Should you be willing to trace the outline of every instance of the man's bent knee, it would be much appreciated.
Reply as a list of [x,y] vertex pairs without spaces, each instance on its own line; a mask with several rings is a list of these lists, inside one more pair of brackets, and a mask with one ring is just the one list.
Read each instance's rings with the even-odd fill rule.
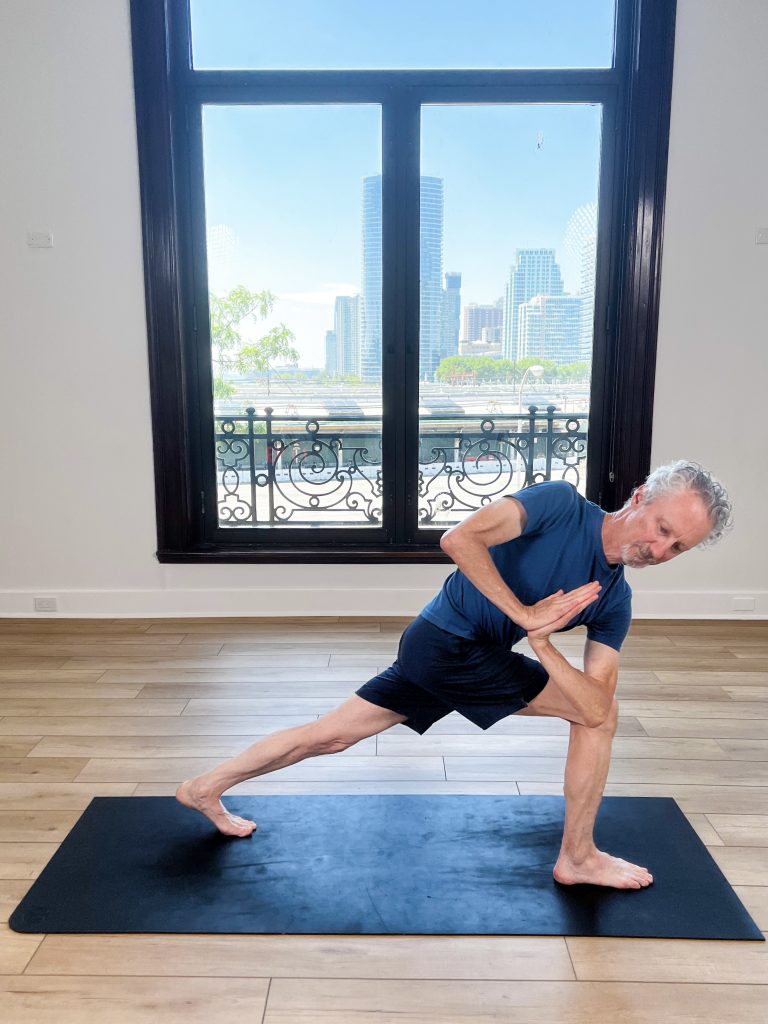
[[589,728],[598,729],[615,733],[618,722],[618,713],[619,705],[617,700],[614,697],[611,702],[604,711],[596,712],[586,723]]

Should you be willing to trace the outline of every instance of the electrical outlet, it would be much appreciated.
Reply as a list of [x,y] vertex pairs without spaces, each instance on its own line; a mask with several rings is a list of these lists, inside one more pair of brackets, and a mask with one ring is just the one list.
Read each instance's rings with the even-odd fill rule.
[[55,612],[58,610],[57,599],[56,597],[37,597],[33,599],[34,603],[34,610],[37,612]]
[[51,231],[27,231],[27,245],[32,248],[53,248],[53,239]]
[[751,597],[733,597],[733,611],[755,611],[755,599]]

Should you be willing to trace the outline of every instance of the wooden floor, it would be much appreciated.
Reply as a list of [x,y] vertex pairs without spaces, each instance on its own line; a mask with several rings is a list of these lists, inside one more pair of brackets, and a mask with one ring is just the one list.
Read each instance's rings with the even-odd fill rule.
[[[94,795],[171,795],[179,780],[209,768],[270,731],[311,720],[334,706],[394,657],[404,620],[321,618],[292,620],[0,620],[0,991],[0,1019],[17,1024],[183,1024],[244,1021],[260,1024],[453,1024],[498,1021],[526,1024],[719,1024],[768,1022],[768,943],[539,937],[498,938],[22,935],[8,930],[7,918]],[[636,622],[624,649],[619,689],[621,713],[607,795],[674,796],[760,927],[768,932],[768,622]],[[320,758],[238,787],[240,793],[561,793],[568,725],[557,720],[509,718],[485,734],[452,715],[420,738],[402,726],[333,757]],[[569,633],[557,639],[562,650],[578,665],[584,637]]]

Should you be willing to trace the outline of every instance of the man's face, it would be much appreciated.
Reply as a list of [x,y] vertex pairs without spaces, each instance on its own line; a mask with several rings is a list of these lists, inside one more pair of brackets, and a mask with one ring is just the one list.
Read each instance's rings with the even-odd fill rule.
[[646,503],[642,486],[633,496],[631,503],[631,512],[623,522],[624,531],[621,537],[621,559],[623,564],[633,568],[639,568],[668,561],[687,550],[694,547],[707,537],[711,529],[711,522],[701,499],[696,493],[689,490],[661,497]]

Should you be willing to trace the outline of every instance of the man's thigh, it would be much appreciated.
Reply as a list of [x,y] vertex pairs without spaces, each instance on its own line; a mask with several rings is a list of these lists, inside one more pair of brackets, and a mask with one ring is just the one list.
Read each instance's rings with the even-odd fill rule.
[[368,737],[377,734],[405,721],[407,717],[374,704],[356,695],[352,695],[347,701],[318,719],[313,725],[313,730],[319,734],[330,739],[341,739],[351,744]]
[[520,715],[557,717],[582,725],[586,724],[582,714],[573,706],[559,687],[550,679],[546,684],[544,688],[527,706],[515,714]]

